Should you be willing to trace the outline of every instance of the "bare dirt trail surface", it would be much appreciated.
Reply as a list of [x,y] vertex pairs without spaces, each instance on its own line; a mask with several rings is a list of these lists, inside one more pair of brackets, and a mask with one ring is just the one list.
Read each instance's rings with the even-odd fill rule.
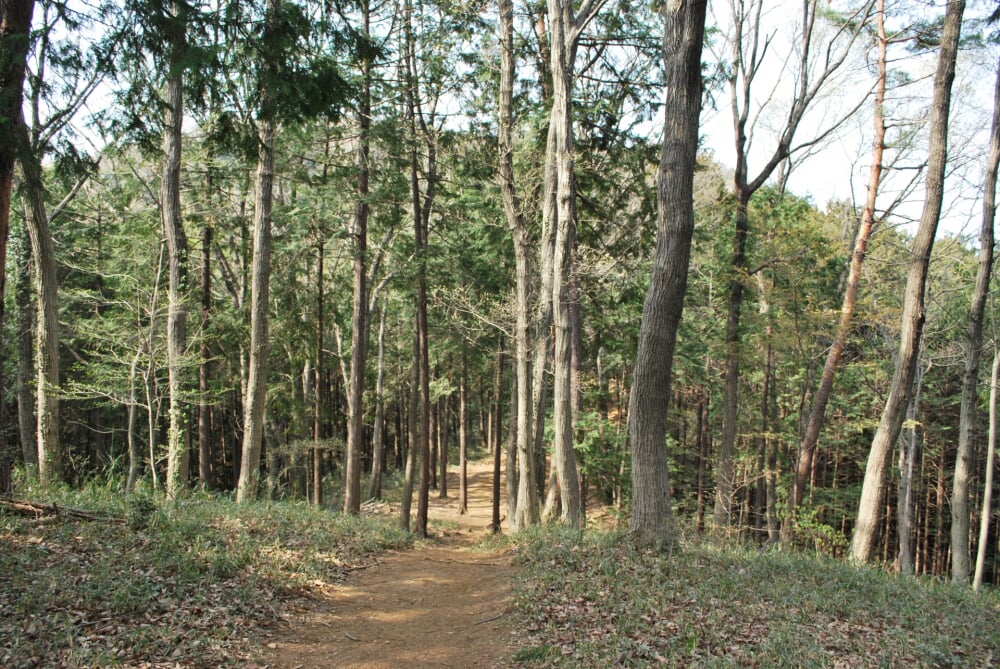
[[512,570],[510,554],[475,550],[474,545],[488,534],[491,517],[491,464],[469,463],[469,514],[458,515],[458,477],[454,472],[449,473],[449,499],[439,499],[433,490],[428,514],[448,527],[429,541],[418,544],[413,550],[393,552],[379,556],[377,565],[357,573],[344,584],[325,591],[309,610],[286,616],[286,622],[267,643],[265,659],[270,669],[318,669],[322,668],[383,669],[446,667],[495,667],[513,652],[509,614]]

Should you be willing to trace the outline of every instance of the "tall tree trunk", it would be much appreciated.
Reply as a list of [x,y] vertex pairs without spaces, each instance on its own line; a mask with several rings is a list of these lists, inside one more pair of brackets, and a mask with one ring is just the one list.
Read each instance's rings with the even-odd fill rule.
[[[773,391],[775,363],[774,349],[770,339],[772,335],[772,328],[769,324],[766,329],[767,342],[764,361],[764,376],[763,381],[760,418],[761,422],[761,433],[758,439],[757,465],[755,473],[754,496],[754,528],[757,541],[762,544],[770,538],[767,510],[767,483],[769,476],[769,467],[768,454],[772,449],[770,433],[772,429],[770,409]],[[762,302],[762,311],[766,303]]]
[[317,249],[317,279],[315,347],[316,364],[313,374],[313,429],[312,468],[313,476],[312,487],[313,491],[312,500],[313,505],[319,507],[323,505],[323,464],[322,425],[322,409],[325,397],[323,391],[324,349],[323,344],[325,332],[324,293],[324,270],[325,248],[324,242],[320,239]]
[[[547,373],[552,359],[553,291],[552,292],[558,210],[557,205],[557,176],[556,133],[552,131],[550,120],[543,171],[541,233],[538,245],[539,287],[533,322],[535,351],[533,365],[531,369],[531,406],[527,411],[529,418],[533,415],[533,433],[530,443],[532,458],[530,468],[535,484],[534,489],[535,499],[524,501],[524,508],[529,511],[532,504],[537,507],[545,485],[545,447],[544,443],[545,427],[550,392]],[[551,101],[550,77],[546,77],[547,101]],[[549,44],[544,42],[545,54],[550,54]],[[518,480],[519,490],[521,473],[525,468],[520,466]],[[551,54],[545,64],[551,69]]]
[[416,529],[418,535],[427,537],[427,518],[431,470],[430,451],[430,415],[431,411],[429,379],[426,267],[427,222],[424,218],[419,182],[419,164],[416,146],[417,137],[416,60],[414,37],[412,33],[412,5],[408,0],[405,5],[405,33],[406,45],[405,63],[407,80],[407,114],[411,141],[410,162],[410,180],[412,213],[417,260],[416,299],[416,316],[417,354],[415,363],[419,372],[419,381],[415,390],[419,393],[420,405],[418,442],[410,446],[418,450],[420,467]]
[[[553,369],[553,466],[559,483],[562,505],[561,522],[574,527],[580,526],[580,497],[578,473],[573,445],[573,409],[575,396],[572,385],[573,325],[570,305],[572,280],[570,276],[576,222],[574,156],[573,101],[574,63],[580,36],[602,6],[602,2],[586,2],[581,6],[579,14],[575,14],[572,1],[564,0],[548,0],[550,67],[553,86],[552,105],[550,115],[547,170],[551,170],[551,160],[555,162],[555,216],[553,225],[555,232],[551,269],[552,273],[551,298],[554,328]],[[545,212],[550,210],[550,197],[546,187]]]
[[127,439],[129,460],[128,465],[128,474],[125,489],[127,493],[133,491],[141,475],[142,459],[142,454],[137,432],[138,412],[139,405],[137,384],[138,366],[142,351],[142,347],[138,347],[130,365],[129,384],[129,401],[127,411]]
[[36,296],[38,308],[38,319],[36,325],[36,395],[37,443],[40,481],[45,486],[61,481],[64,475],[64,458],[59,440],[60,414],[59,389],[60,381],[59,357],[58,288],[55,263],[54,245],[48,223],[39,159],[30,151],[30,141],[23,117],[19,114],[15,122],[18,134],[17,143],[20,152],[19,161],[23,172],[28,213],[27,224],[34,259]]
[[716,530],[728,528],[731,522],[731,510],[734,487],[734,461],[739,405],[741,339],[740,324],[744,290],[744,281],[749,269],[746,256],[746,249],[749,232],[749,217],[748,210],[751,193],[743,187],[739,192],[736,206],[735,223],[727,303],[727,316],[725,332],[725,370],[722,437],[716,464],[716,491],[713,512],[713,522]]
[[787,522],[794,525],[794,508],[802,502],[817,443],[825,418],[826,407],[832,392],[835,374],[850,332],[852,319],[860,284],[862,265],[867,253],[868,244],[875,225],[875,207],[880,183],[885,145],[885,121],[883,111],[887,77],[887,40],[884,22],[884,0],[880,0],[876,11],[877,31],[877,72],[874,103],[874,136],[868,186],[860,224],[854,242],[838,328],[833,343],[828,351],[819,386],[813,398],[813,405],[805,433],[800,446]]
[[420,344],[418,331],[414,327],[412,342],[412,357],[407,416],[408,444],[405,467],[404,481],[401,502],[401,526],[403,530],[409,531],[411,526],[411,514],[413,491],[416,475],[417,461],[420,455],[419,448],[420,435],[418,422],[420,373]]
[[[494,460],[492,488],[492,532],[497,535],[501,530],[501,482],[502,434],[502,406],[502,384],[504,360],[504,339],[502,333],[498,339],[494,383],[494,399],[495,412],[492,447]],[[515,436],[511,435],[508,440],[505,487],[508,521],[511,525],[516,504],[517,488],[517,451],[513,444]],[[516,416],[517,407],[512,409]]]
[[891,450],[898,437],[912,389],[925,315],[925,286],[929,262],[942,205],[945,167],[947,163],[947,129],[959,38],[965,5],[964,0],[949,0],[945,16],[934,86],[930,125],[930,138],[925,200],[918,229],[913,242],[905,291],[900,342],[896,367],[889,393],[869,454],[850,551],[851,558],[857,562],[867,562],[873,558],[876,550],[878,520],[884,503]]
[[210,380],[211,351],[206,335],[212,309],[211,288],[211,259],[212,227],[207,222],[202,229],[202,257],[200,282],[201,302],[200,328],[202,333],[200,348],[199,375],[199,401],[198,424],[199,462],[199,482],[203,490],[209,490],[213,488],[212,473],[211,425]]
[[[363,418],[364,414],[363,400],[368,336],[367,237],[369,206],[369,164],[371,113],[371,59],[367,56],[361,59],[361,95],[358,117],[359,124],[358,153],[357,201],[352,233],[353,257],[352,345],[349,402],[350,415],[345,473],[345,491],[344,512],[357,515],[360,511],[360,486],[364,440]],[[368,0],[361,0],[362,36],[365,40],[369,39],[370,10]],[[366,44],[365,53],[369,52]]]
[[[185,280],[187,267],[187,240],[183,229],[180,190],[181,172],[183,105],[183,82],[178,61],[184,48],[185,37],[182,29],[169,46],[171,75],[167,78],[163,135],[163,168],[161,182],[161,221],[168,252],[168,296],[167,341],[168,389],[169,394],[166,489],[168,498],[175,498],[186,481],[182,480],[182,463],[185,457],[184,414],[181,401],[183,369],[182,360],[184,353],[186,334]],[[171,2],[170,10],[174,20],[181,21],[179,3]]]
[[448,444],[450,436],[450,410],[451,396],[445,396],[438,402],[439,412],[437,424],[439,467],[440,471],[439,498],[443,499],[447,498],[447,477],[448,455]]
[[459,433],[459,515],[468,514],[467,456],[468,440],[468,423],[467,406],[468,384],[468,367],[467,354],[463,348],[462,359],[462,374],[459,389],[459,407],[458,411]]
[[[253,252],[251,270],[250,348],[248,378],[243,410],[244,428],[241,463],[237,494],[237,502],[255,501],[258,494],[266,396],[269,347],[268,334],[268,314],[270,279],[271,233],[271,217],[273,198],[275,124],[275,100],[272,92],[265,87],[261,92],[260,110],[258,121],[259,142],[253,227]],[[270,33],[278,29],[278,15],[281,0],[267,0],[264,33]]]
[[430,403],[427,313],[426,280],[422,275],[418,280],[417,311],[417,323],[419,354],[419,383],[420,413],[419,446],[420,468],[416,533],[424,537],[428,536],[428,512],[431,462],[430,443],[431,438],[430,423],[431,403]]
[[165,251],[165,244],[161,242],[158,256],[156,273],[153,282],[153,289],[148,309],[148,321],[146,340],[140,343],[136,355],[136,360],[143,352],[146,356],[146,365],[143,376],[146,404],[148,443],[148,458],[153,492],[159,488],[159,476],[157,468],[159,405],[155,383],[157,371],[156,358],[153,353],[153,346],[157,325],[156,317],[159,303],[159,288],[161,281]]
[[375,415],[373,437],[372,471],[368,491],[368,499],[381,499],[382,489],[382,477],[385,456],[384,411],[384,383],[386,306],[383,304],[380,314],[377,347],[377,372],[375,394]]
[[628,416],[632,461],[633,498],[630,530],[636,543],[660,546],[671,545],[676,539],[672,518],[666,446],[667,423],[665,407],[670,405],[672,361],[687,283],[687,274],[694,223],[693,184],[702,96],[701,59],[707,4],[704,0],[683,1],[667,3],[665,13],[664,57],[666,89],[663,144],[658,179],[657,241],[650,284],[644,303],[633,383],[631,388]]
[[[553,105],[563,105],[560,116],[562,131],[557,134],[558,204],[552,294],[554,327],[555,332],[553,352],[553,439],[552,460],[560,491],[562,513],[560,517],[561,522],[572,527],[578,527],[580,523],[579,511],[580,503],[578,472],[573,444],[573,406],[575,396],[572,385],[572,354],[573,334],[570,304],[570,278],[572,246],[575,224],[575,187],[571,99],[572,93],[572,56],[575,49],[568,48],[569,53],[565,54],[565,71],[553,67],[554,87]],[[550,0],[550,13],[554,4],[561,0]]]
[[[30,34],[34,4],[33,0],[0,0],[0,329],[3,324],[6,299],[6,265],[11,203],[15,167],[18,157],[18,121],[21,117],[27,54],[31,43]],[[9,449],[4,435],[0,435],[0,477],[7,477],[11,463],[6,454]],[[0,374],[0,397],[4,396],[3,378]]]
[[[533,416],[530,315],[531,299],[530,233],[524,219],[516,189],[513,164],[513,89],[515,74],[515,61],[513,37],[513,0],[499,0],[501,67],[498,112],[499,176],[505,214],[514,243],[515,263],[515,297],[514,365],[517,393],[515,413],[517,461],[519,469],[517,477],[508,476],[508,488],[514,480],[524,481],[516,496],[508,496],[508,505],[516,510],[509,519],[511,529],[515,531],[538,521],[538,501],[531,483],[534,479],[534,465]],[[508,459],[508,471],[515,464]]]
[[16,394],[18,405],[18,424],[23,462],[32,474],[37,476],[38,456],[35,434],[35,403],[32,391],[35,370],[34,361],[33,333],[36,313],[32,293],[31,258],[30,243],[25,226],[15,241],[16,282],[15,289],[15,300],[16,306],[18,365]]
[[973,583],[974,590],[978,591],[981,587],[984,575],[991,511],[997,435],[997,392],[1000,381],[1000,348],[995,353],[992,367],[989,406],[989,413],[988,448],[980,524],[979,538]]
[[995,81],[995,93],[990,148],[986,168],[986,178],[980,236],[979,260],[972,302],[970,306],[966,346],[966,360],[960,408],[959,436],[951,502],[952,521],[951,530],[952,560],[952,577],[954,583],[968,583],[970,559],[969,552],[969,479],[972,471],[973,445],[972,433],[976,422],[976,408],[980,359],[982,354],[983,320],[991,279],[994,251],[994,228],[998,164],[1000,160],[1000,66]]
[[924,374],[924,370],[918,366],[915,382],[915,390],[908,410],[909,434],[904,438],[899,438],[899,459],[900,479],[897,498],[897,535],[898,540],[897,567],[899,573],[905,575],[914,575],[914,564],[912,539],[913,535],[914,485],[914,464],[920,448],[921,438],[919,419],[920,400]]

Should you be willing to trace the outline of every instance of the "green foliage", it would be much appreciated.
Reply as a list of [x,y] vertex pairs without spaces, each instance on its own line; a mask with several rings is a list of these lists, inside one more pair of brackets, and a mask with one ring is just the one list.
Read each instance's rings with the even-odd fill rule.
[[[625,490],[627,497],[631,487],[631,470],[628,464],[628,455],[626,445],[615,424],[597,412],[585,412],[575,426],[577,437],[573,448],[580,457],[579,466],[589,484],[600,491]],[[623,472],[623,457],[626,463]]]

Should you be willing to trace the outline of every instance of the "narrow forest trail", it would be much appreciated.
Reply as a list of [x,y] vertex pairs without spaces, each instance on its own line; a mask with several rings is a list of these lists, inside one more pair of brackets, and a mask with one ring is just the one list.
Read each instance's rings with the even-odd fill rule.
[[491,517],[492,464],[484,461],[469,464],[469,514],[458,515],[458,476],[449,471],[449,499],[439,499],[433,490],[428,511],[432,519],[447,521],[443,535],[418,545],[413,550],[392,552],[379,557],[377,566],[358,572],[343,585],[326,591],[310,609],[287,618],[288,622],[268,641],[264,656],[270,669],[318,669],[330,667],[356,669],[392,669],[416,667],[493,667],[512,653],[508,612],[511,601],[511,561],[509,553],[475,551],[474,544],[487,535]]

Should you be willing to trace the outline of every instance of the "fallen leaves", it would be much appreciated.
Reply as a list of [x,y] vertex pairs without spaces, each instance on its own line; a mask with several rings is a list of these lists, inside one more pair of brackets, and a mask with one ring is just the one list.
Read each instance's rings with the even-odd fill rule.
[[409,541],[400,532],[377,530],[371,522],[357,519],[342,521],[335,515],[294,507],[235,507],[217,503],[203,503],[172,511],[172,518],[159,516],[140,533],[120,524],[107,525],[73,520],[14,520],[0,527],[0,667],[7,669],[115,666],[143,669],[215,667],[250,667],[260,650],[254,642],[266,630],[306,607],[306,598],[341,581],[347,572],[371,563],[370,552]]
[[894,666],[988,666],[1000,652],[1000,638],[995,633],[1000,621],[992,602],[960,590],[958,595],[939,596],[936,589],[950,586],[896,579],[870,571],[861,575],[845,564],[786,554],[755,556],[697,545],[671,557],[639,551],[611,537],[582,540],[553,533],[521,548],[519,562],[525,566],[526,578],[519,583],[515,604],[525,635],[522,656],[536,658],[532,666],[588,667],[677,666],[804,666],[837,667]]

